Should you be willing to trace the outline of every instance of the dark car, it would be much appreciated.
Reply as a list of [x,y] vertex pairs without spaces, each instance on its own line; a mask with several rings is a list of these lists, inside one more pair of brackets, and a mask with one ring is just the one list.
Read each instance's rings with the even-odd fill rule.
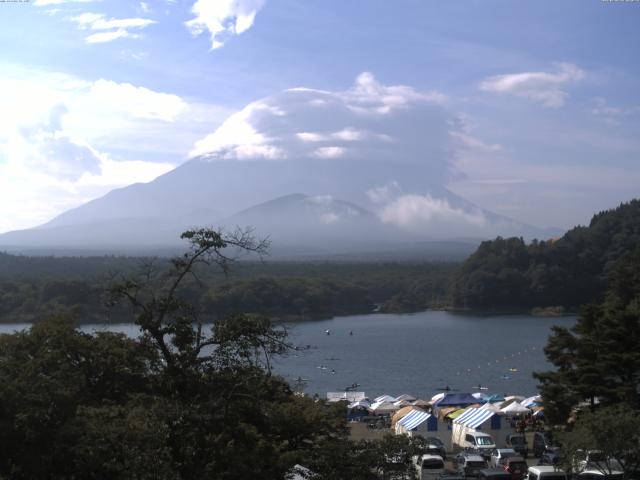
[[547,432],[534,432],[533,443],[533,454],[535,457],[539,457],[547,450],[552,449],[553,445],[551,435]]
[[540,457],[538,465],[552,465],[554,466],[559,464],[560,460],[560,453],[559,448],[555,447],[550,447],[549,449],[544,451]]
[[523,458],[527,458],[529,449],[527,441],[524,435],[520,434],[509,434],[506,438],[506,447],[511,448],[521,455]]
[[427,453],[441,456],[444,459],[446,459],[446,449],[443,442],[439,438],[435,437],[427,437],[425,440],[426,449],[425,453]]
[[512,480],[522,480],[528,471],[528,465],[524,459],[520,457],[511,457],[506,459],[503,465],[504,470],[508,472],[512,475]]
[[500,469],[484,469],[479,472],[478,479],[481,480],[512,480],[512,476],[510,473]]

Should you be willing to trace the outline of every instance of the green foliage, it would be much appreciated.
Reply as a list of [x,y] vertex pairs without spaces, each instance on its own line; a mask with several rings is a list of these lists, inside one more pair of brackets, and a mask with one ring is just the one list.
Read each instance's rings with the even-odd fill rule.
[[593,462],[589,462],[589,468],[599,471],[605,475],[609,475],[615,470],[622,470],[627,478],[637,478],[632,475],[637,474],[640,469],[640,418],[637,412],[625,405],[620,405],[600,408],[593,412],[587,411],[581,413],[570,430],[557,435],[563,447],[562,467],[568,472],[580,470],[579,459],[584,457],[586,452],[597,450],[598,454]]
[[[181,294],[204,320],[215,320],[239,312],[257,313],[281,320],[311,319],[372,312],[377,305],[384,312],[410,312],[448,305],[447,291],[453,264],[354,263],[340,262],[309,263],[281,262],[238,262],[226,276],[217,271],[201,269],[197,278],[186,278],[181,285]],[[113,278],[116,271],[124,278],[135,278],[141,283],[144,279],[139,268],[156,276],[174,267],[168,259],[105,257],[73,258],[22,257],[0,254],[0,322],[30,322],[52,313],[72,314],[84,323],[123,322],[130,318],[126,308],[106,308],[103,284]]]
[[603,304],[585,306],[575,326],[570,329],[555,326],[545,350],[548,359],[557,369],[553,371],[534,374],[541,382],[541,392],[545,401],[545,415],[555,423],[563,423],[573,407],[586,400],[595,408],[596,400],[602,405],[612,405],[623,403],[636,410],[640,410],[640,273],[640,247],[634,252],[620,258],[616,269],[611,272],[610,286]]
[[483,242],[475,253],[468,258],[455,275],[452,284],[452,299],[454,306],[465,308],[500,309],[517,309],[544,306],[563,306],[573,309],[583,304],[601,300],[604,294],[607,276],[620,258],[634,249],[640,242],[640,200],[634,200],[613,210],[602,212],[594,216],[588,227],[575,227],[558,240],[534,241],[528,245],[520,238],[499,238],[493,241]]

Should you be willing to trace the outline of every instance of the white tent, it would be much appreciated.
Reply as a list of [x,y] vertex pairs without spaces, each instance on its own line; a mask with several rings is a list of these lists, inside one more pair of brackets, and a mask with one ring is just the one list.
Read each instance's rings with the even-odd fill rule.
[[397,399],[387,394],[374,398],[374,403],[383,402],[390,402],[392,403],[396,401]]
[[516,395],[505,396],[505,401],[514,401],[520,402],[524,400],[525,398],[524,396]]
[[495,413],[499,413],[501,411],[498,406],[489,402],[488,402],[479,407],[479,409],[481,409],[488,410]]
[[542,399],[540,395],[537,395],[530,397],[520,402],[522,406],[527,407],[533,406],[535,404],[542,404]]
[[519,415],[531,413],[530,410],[519,403],[513,402],[500,410],[507,415]]
[[390,402],[381,401],[371,404],[370,410],[375,413],[378,414],[388,413],[396,411],[399,407],[395,406],[394,404]]
[[446,393],[438,393],[431,398],[431,402],[434,403],[443,398],[444,398],[445,394]]
[[366,408],[370,408],[371,404],[367,401],[365,400],[361,400],[359,401],[353,402],[348,405],[347,408],[351,409],[361,407]]
[[408,394],[403,394],[394,399],[397,401],[405,401],[412,402],[416,400],[416,397],[413,396]]

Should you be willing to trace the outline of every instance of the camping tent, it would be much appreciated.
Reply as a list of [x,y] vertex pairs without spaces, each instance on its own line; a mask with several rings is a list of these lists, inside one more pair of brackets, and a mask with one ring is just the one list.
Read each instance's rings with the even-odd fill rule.
[[381,401],[371,404],[370,411],[376,414],[386,414],[397,411],[399,407],[395,406],[392,402]]
[[392,403],[396,401],[397,399],[387,394],[380,396],[375,398],[374,401],[375,403],[382,402],[390,402]]
[[509,416],[522,415],[532,413],[528,408],[523,406],[519,402],[514,402],[501,409],[501,412]]
[[540,395],[537,395],[530,397],[520,402],[522,406],[529,407],[534,406],[538,406],[542,405],[542,399]]
[[395,424],[401,419],[408,414],[413,411],[425,411],[415,406],[407,406],[400,409],[396,412],[393,415],[391,419],[391,427],[394,428]]
[[405,401],[412,402],[416,400],[416,397],[413,396],[408,394],[403,394],[394,399],[397,401]]
[[504,445],[506,439],[506,435],[514,432],[509,422],[503,421],[502,415],[496,412],[491,407],[467,408],[463,413],[453,420],[452,429],[452,445],[460,445],[466,434],[471,432],[480,431],[490,434],[497,445]]
[[467,406],[472,404],[477,403],[477,399],[468,393],[447,393],[440,399],[434,402],[434,406],[437,406],[438,408],[452,406]]

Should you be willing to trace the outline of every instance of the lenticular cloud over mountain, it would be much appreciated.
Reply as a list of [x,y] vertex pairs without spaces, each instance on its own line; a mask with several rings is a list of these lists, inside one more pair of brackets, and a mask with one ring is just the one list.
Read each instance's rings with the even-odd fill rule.
[[466,134],[461,123],[449,109],[445,95],[401,85],[385,86],[369,73],[361,73],[351,88],[336,92],[296,87],[251,103],[222,123],[216,130],[195,143],[185,164],[149,183],[131,185],[62,214],[35,230],[10,233],[0,237],[0,245],[56,245],[60,246],[149,245],[161,246],[175,242],[181,231],[194,225],[252,226],[279,245],[364,248],[372,244],[397,245],[403,242],[462,237],[485,238],[501,235],[543,236],[539,230],[487,211],[451,193],[445,186],[452,176],[452,167]]
[[332,159],[341,161],[341,168],[347,168],[353,162],[379,163],[397,167],[406,166],[417,167],[429,174],[429,180],[441,182],[445,179],[451,158],[451,133],[452,117],[444,107],[445,97],[437,92],[420,92],[408,86],[383,86],[369,73],[362,73],[357,78],[353,88],[343,92],[332,92],[303,88],[294,88],[252,103],[226,120],[216,131],[197,142],[190,157],[203,157],[210,161],[232,160],[243,161],[283,161],[312,163]]
[[[253,102],[227,119],[217,130],[196,143],[189,156],[212,162],[273,162],[271,172],[275,177],[283,170],[300,170],[298,190],[314,194],[332,195],[374,208],[393,222],[393,205],[405,205],[417,195],[432,194],[439,195],[449,176],[457,139],[456,120],[446,107],[446,97],[438,92],[423,92],[407,86],[384,86],[372,74],[366,72],[359,75],[350,90],[334,92],[304,88],[293,88],[276,95]],[[419,204],[431,211],[441,206],[450,213],[451,208],[442,202],[429,202],[425,196]],[[371,200],[372,192],[387,188],[390,183],[395,187],[383,199]],[[403,215],[402,226],[411,223],[406,219],[421,222],[429,215]],[[477,218],[458,215],[459,220],[470,218],[475,222]],[[403,195],[412,195],[404,201]]]

